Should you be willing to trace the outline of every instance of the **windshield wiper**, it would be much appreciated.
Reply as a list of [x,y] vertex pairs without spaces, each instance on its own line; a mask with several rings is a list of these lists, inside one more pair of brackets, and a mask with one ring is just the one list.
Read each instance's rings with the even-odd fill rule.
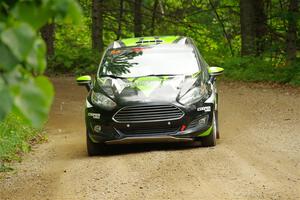
[[184,74],[152,74],[139,76],[133,77],[122,77],[113,75],[103,74],[98,76],[101,78],[102,77],[108,77],[116,79],[120,79],[135,78],[145,77],[154,76],[160,77],[165,76],[179,76]]
[[140,76],[138,77],[142,77],[155,76],[159,76],[157,77],[164,76],[178,76],[183,74],[151,74],[147,75]]
[[102,77],[108,77],[116,79],[118,78],[119,79],[126,79],[126,77],[122,77],[118,76],[105,74],[104,76],[103,74],[98,76],[101,78]]

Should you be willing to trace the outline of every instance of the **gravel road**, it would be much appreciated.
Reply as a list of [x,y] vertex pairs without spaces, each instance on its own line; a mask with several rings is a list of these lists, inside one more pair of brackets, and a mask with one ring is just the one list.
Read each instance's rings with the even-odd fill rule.
[[25,156],[24,161],[16,164],[14,172],[3,174],[0,180],[0,200],[35,200],[48,199],[53,200],[131,199],[206,199],[210,200],[237,199],[245,200],[250,199],[289,199],[293,200],[300,199],[300,89],[281,87],[266,86],[262,84],[253,84],[221,82],[219,88],[220,103],[219,108],[221,138],[215,148],[190,147],[186,145],[168,144],[117,146],[108,155],[95,157],[87,157],[85,146],[85,133],[83,113],[86,93],[85,89],[77,86],[73,78],[60,78],[52,78],[56,91],[56,98],[46,128],[49,138],[47,143],[35,146],[30,154]]

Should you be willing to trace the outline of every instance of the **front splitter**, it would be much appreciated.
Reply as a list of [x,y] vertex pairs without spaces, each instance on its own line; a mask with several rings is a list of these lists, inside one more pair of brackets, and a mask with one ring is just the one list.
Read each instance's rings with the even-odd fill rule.
[[109,144],[127,144],[144,143],[161,143],[166,142],[170,143],[175,142],[191,142],[195,140],[192,138],[179,138],[171,136],[144,136],[142,137],[128,137],[116,140],[107,141],[104,143]]

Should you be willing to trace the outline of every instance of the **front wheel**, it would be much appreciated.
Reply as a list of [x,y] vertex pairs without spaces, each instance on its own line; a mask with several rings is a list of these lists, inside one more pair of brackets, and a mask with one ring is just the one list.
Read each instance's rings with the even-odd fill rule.
[[201,141],[202,142],[202,146],[205,147],[209,147],[216,146],[217,134],[217,124],[216,113],[215,113],[216,111],[213,112],[212,128],[211,133],[207,136],[203,137]]
[[107,148],[107,145],[103,143],[94,143],[90,138],[88,134],[86,134],[86,138],[87,152],[89,156],[94,156],[99,155],[105,152],[106,152]]
[[217,133],[216,138],[219,139],[220,139],[219,126],[219,120],[217,119],[219,119],[218,115],[218,111],[216,109],[215,113],[216,112],[215,118],[216,122],[216,135]]

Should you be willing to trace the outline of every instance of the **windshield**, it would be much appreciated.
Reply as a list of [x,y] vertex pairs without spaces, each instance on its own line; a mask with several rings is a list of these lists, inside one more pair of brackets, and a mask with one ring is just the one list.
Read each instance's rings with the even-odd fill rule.
[[99,70],[99,75],[102,76],[108,75],[112,75],[120,77],[136,77],[152,75],[152,76],[159,75],[191,75],[200,71],[196,56],[194,52],[193,48],[184,46],[174,46],[170,47],[157,45],[158,46],[142,47],[135,47],[118,49],[108,50],[104,58]]

